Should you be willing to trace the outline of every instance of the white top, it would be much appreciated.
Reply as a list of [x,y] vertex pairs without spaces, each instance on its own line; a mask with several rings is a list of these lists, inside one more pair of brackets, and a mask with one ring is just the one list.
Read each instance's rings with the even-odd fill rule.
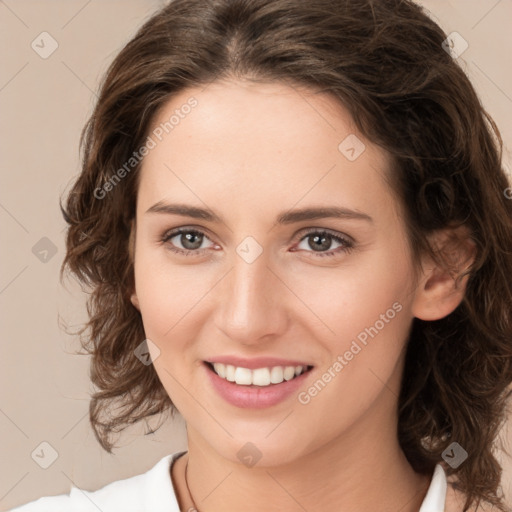
[[[72,486],[70,493],[54,496],[44,497],[11,510],[10,512],[99,512],[175,512],[180,512],[175,492],[170,475],[170,468],[172,464],[178,457],[186,452],[181,451],[164,457],[146,473],[113,482],[96,491],[86,491]],[[445,472],[440,465],[436,465],[432,480],[419,512],[444,512],[447,484]]]

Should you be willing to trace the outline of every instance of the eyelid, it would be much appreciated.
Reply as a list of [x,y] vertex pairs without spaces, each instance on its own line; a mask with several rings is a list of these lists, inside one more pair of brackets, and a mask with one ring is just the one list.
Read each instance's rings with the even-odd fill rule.
[[[314,227],[310,227],[302,230],[295,234],[291,239],[298,239],[296,243],[302,242],[308,235],[315,234],[327,234],[343,245],[340,247],[326,251],[304,251],[317,256],[333,256],[348,252],[354,248],[355,244],[355,240],[350,236],[328,228]],[[195,227],[196,226],[182,226],[166,230],[160,238],[163,243],[168,243],[170,239],[183,233],[193,233],[201,235],[215,245],[217,245],[207,233],[205,229],[201,227]],[[170,245],[172,251],[179,254],[190,255],[201,255],[207,249],[184,249]]]
[[350,236],[344,233],[338,232],[334,230],[328,228],[316,227],[311,228],[305,228],[305,230],[301,230],[297,236],[299,236],[301,241],[307,234],[318,233],[325,233],[330,235],[334,238],[339,238],[343,239],[346,243],[355,244],[355,240]]
[[168,244],[170,250],[176,253],[184,255],[192,255],[194,256],[203,254],[206,249],[198,249],[194,250],[177,247],[170,243],[170,239],[184,233],[192,233],[201,235],[208,240],[215,246],[216,244],[208,235],[203,228],[199,228],[191,226],[182,226],[166,230],[161,236],[160,241],[164,244]]
[[[325,251],[319,251],[307,250],[303,252],[308,254],[308,258],[320,258],[324,257],[336,259],[336,257],[340,257],[349,253],[356,248],[356,241],[348,235],[326,228],[314,227],[301,231],[297,245],[307,238],[310,234],[325,234],[331,237],[335,241],[341,245],[339,247]],[[295,247],[292,252],[303,251]]]

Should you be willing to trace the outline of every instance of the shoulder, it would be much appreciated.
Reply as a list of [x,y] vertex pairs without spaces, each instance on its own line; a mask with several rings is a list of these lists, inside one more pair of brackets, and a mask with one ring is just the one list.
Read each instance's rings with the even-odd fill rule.
[[128,478],[115,481],[95,491],[87,491],[73,486],[69,494],[44,497],[11,510],[10,512],[99,512],[117,512],[121,510],[128,512],[146,510],[157,512],[179,512],[169,470],[172,463],[182,452],[165,456],[147,472]]

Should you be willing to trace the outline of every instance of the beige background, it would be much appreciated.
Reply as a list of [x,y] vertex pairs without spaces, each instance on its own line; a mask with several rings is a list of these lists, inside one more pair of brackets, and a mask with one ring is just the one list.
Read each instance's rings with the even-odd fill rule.
[[[76,338],[65,334],[58,326],[58,314],[72,326],[84,319],[84,297],[76,285],[66,290],[59,283],[58,274],[63,255],[63,223],[57,201],[79,169],[78,146],[80,131],[92,108],[99,79],[116,53],[150,14],[164,2],[156,0],[0,0],[0,38],[3,50],[0,65],[0,152],[2,163],[0,195],[0,223],[2,231],[0,281],[1,330],[0,417],[0,510],[4,511],[41,496],[68,492],[72,484],[89,490],[96,489],[114,480],[144,472],[164,455],[185,447],[183,420],[170,421],[153,435],[143,436],[144,424],[125,432],[114,457],[105,453],[96,441],[87,421],[89,393],[92,387],[88,379],[88,357],[72,355],[78,347]],[[426,0],[422,2],[447,32],[458,31],[470,45],[460,60],[479,92],[483,103],[499,125],[506,145],[512,146],[512,71],[510,65],[512,4],[510,0]],[[31,48],[31,42],[45,30],[58,42],[58,49],[45,60]],[[48,442],[59,455],[54,463],[44,470],[30,456],[43,442]],[[512,503],[512,460],[505,458],[504,489]],[[512,448],[512,431],[501,436]]]

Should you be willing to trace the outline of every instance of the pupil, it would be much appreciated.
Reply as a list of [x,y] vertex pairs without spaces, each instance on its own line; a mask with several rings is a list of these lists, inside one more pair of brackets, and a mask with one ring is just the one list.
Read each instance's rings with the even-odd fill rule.
[[316,235],[312,237],[315,245],[309,244],[311,248],[315,250],[320,249],[329,249],[330,245],[330,241],[329,237]]
[[[182,234],[181,241],[182,245],[187,249],[196,249],[200,247],[202,242],[201,235],[196,234],[192,233],[185,233],[187,234]],[[196,239],[195,241],[194,243],[194,239]]]

